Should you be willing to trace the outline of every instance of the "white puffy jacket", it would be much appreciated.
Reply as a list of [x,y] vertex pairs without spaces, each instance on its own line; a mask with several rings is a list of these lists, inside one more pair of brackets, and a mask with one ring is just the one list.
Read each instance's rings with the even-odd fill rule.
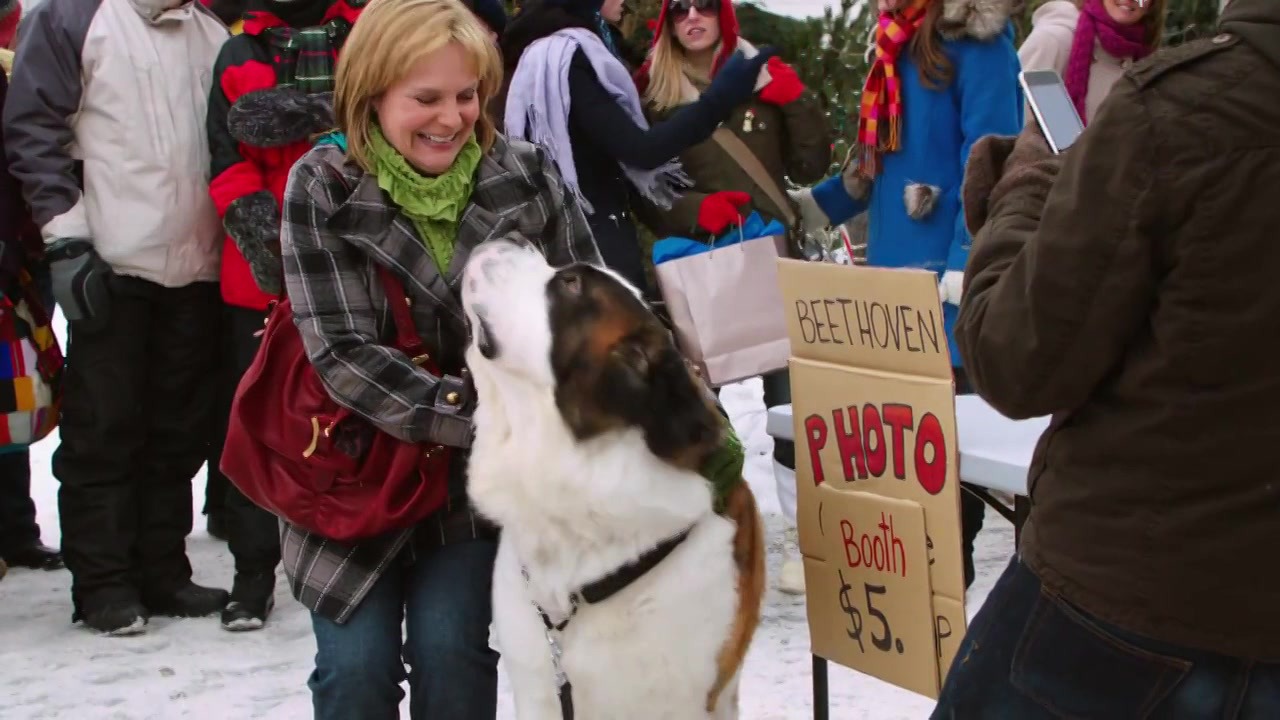
[[58,0],[41,3],[24,19],[4,114],[6,149],[12,173],[19,180],[46,242],[62,237],[89,237],[100,256],[118,272],[170,287],[218,279],[222,231],[208,191],[210,163],[205,122],[214,61],[229,33],[222,23],[196,1],[177,4],[172,0]]

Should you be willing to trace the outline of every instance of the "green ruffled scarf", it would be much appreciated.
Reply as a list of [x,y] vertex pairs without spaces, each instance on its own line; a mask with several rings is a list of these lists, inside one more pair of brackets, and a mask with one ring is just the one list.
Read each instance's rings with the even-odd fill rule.
[[700,469],[700,474],[712,484],[714,509],[718,513],[723,512],[728,496],[737,484],[743,481],[743,473],[745,462],[745,449],[728,420],[724,420],[725,433],[721,444],[703,464]]
[[370,132],[371,148],[378,185],[410,220],[442,273],[446,271],[452,258],[459,220],[471,195],[474,174],[483,154],[474,135],[463,145],[452,165],[445,173],[434,177],[424,176],[412,167],[402,155],[391,146],[378,126],[373,125]]

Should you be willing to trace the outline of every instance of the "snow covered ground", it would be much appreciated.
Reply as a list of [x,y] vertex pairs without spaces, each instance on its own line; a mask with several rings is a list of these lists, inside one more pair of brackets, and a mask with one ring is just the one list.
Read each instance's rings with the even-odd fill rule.
[[[307,613],[290,598],[282,578],[277,587],[277,608],[268,627],[261,632],[234,634],[221,630],[215,619],[152,619],[148,633],[134,638],[103,638],[70,623],[69,573],[49,572],[15,569],[0,584],[0,718],[11,720],[66,718],[77,720],[168,720],[176,718],[300,720],[311,717],[310,699],[305,683],[312,666],[314,646]],[[798,720],[811,717],[810,658],[804,600],[770,590],[761,627],[746,663],[742,703],[744,720]],[[750,381],[725,389],[724,401],[749,449],[747,476],[758,496],[770,533],[769,569],[772,575],[780,568],[782,523],[775,494],[759,381]],[[831,666],[831,716],[847,720],[917,720],[926,716],[933,705],[928,699],[843,668]],[[192,485],[197,524],[187,543],[197,582],[228,588],[232,574],[231,557],[223,544],[207,536],[199,510],[203,493],[203,472]],[[969,594],[970,616],[975,611],[1012,553],[1013,530],[1001,517],[990,511],[976,551],[979,578]],[[48,467],[58,439],[51,437],[32,450],[33,491],[46,544],[58,545],[57,484]],[[499,717],[514,717],[508,690],[502,681]]]

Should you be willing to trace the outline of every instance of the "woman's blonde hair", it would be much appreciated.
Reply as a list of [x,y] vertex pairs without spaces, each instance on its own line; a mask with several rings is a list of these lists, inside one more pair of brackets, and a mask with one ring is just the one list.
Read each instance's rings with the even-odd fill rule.
[[496,130],[487,110],[490,101],[502,84],[502,67],[498,52],[487,30],[459,0],[371,0],[355,23],[341,51],[335,77],[334,112],[338,128],[346,134],[348,157],[370,173],[373,166],[369,153],[371,124],[375,122],[374,107],[376,100],[426,56],[454,41],[462,47],[479,79],[477,95],[481,110],[475,129],[477,140],[484,151],[488,151],[494,142]]
[[[686,101],[684,94],[685,75],[687,68],[686,58],[684,50],[673,37],[669,20],[658,30],[655,42],[649,53],[648,83],[644,93],[644,99],[653,105],[656,110],[665,111],[678,107]],[[716,44],[713,57],[719,57],[724,37]]]

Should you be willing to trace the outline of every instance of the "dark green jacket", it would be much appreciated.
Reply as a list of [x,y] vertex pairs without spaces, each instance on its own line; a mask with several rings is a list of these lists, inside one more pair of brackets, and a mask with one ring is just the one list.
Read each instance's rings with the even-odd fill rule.
[[[792,104],[780,107],[761,101],[758,96],[735,110],[722,127],[732,130],[751,150],[769,172],[784,195],[788,176],[795,184],[807,185],[822,179],[829,171],[832,159],[833,130],[817,96],[809,89]],[[785,224],[784,214],[713,138],[684,150],[679,157],[684,170],[695,184],[668,211],[638,202],[636,212],[642,222],[659,238],[677,236],[706,240],[707,233],[697,227],[698,209],[707,194],[720,191],[744,191],[753,197],[746,214],[755,209],[766,221],[776,219]],[[673,112],[658,113],[650,106],[647,111],[651,122],[657,122]]]

